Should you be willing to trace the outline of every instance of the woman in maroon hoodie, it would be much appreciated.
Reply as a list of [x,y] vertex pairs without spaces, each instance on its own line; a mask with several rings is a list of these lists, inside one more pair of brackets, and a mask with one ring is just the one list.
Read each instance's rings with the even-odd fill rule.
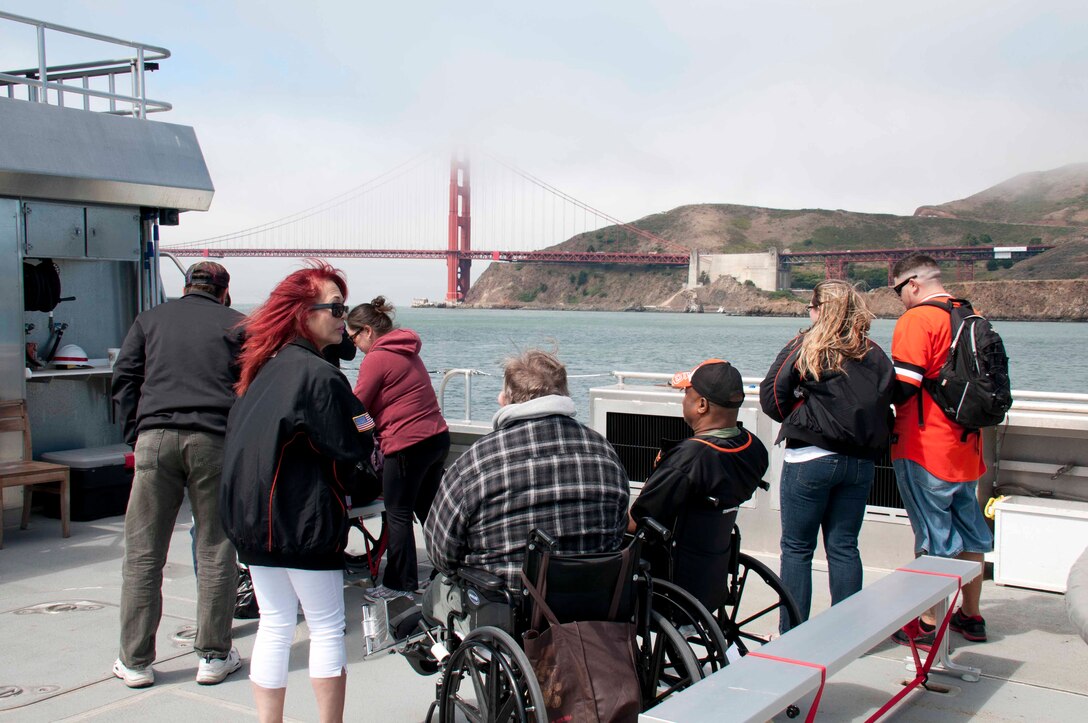
[[364,355],[354,391],[376,422],[375,436],[384,455],[383,488],[387,527],[389,535],[387,563],[382,583],[367,593],[371,599],[409,596],[418,586],[417,560],[413,526],[413,513],[423,522],[428,514],[444,470],[444,463],[450,447],[450,436],[427,371],[419,355],[422,340],[413,330],[394,328],[391,316],[393,307],[380,295],[370,303],[357,306],[350,311],[346,323],[351,340]]

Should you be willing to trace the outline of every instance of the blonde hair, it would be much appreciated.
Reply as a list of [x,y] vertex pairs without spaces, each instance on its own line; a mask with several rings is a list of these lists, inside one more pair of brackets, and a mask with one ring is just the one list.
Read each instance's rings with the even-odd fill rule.
[[504,375],[503,392],[505,400],[508,404],[514,404],[549,395],[570,396],[567,381],[567,375],[565,367],[554,354],[536,349],[530,349],[507,359],[504,365]]
[[874,314],[869,310],[864,298],[853,285],[845,281],[832,279],[819,282],[813,290],[812,304],[819,308],[819,314],[815,322],[808,330],[804,331],[796,366],[802,377],[818,380],[823,372],[842,372],[845,360],[862,360],[869,348],[868,334]]

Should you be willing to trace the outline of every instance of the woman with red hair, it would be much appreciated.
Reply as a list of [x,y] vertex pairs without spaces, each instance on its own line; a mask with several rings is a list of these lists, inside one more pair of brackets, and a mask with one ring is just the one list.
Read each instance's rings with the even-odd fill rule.
[[349,527],[346,511],[352,506],[348,486],[357,463],[370,457],[373,423],[342,373],[322,358],[322,349],[342,340],[347,289],[342,273],[326,264],[314,261],[311,267],[294,272],[276,286],[268,300],[249,317],[240,361],[239,396],[228,419],[220,495],[220,512],[225,531],[238,550],[239,559],[249,567],[260,610],[260,620],[250,664],[250,676],[260,721],[282,721],[290,651],[300,602],[310,631],[309,670],[321,721],[342,721],[346,684],[346,654],[344,636],[343,554]]

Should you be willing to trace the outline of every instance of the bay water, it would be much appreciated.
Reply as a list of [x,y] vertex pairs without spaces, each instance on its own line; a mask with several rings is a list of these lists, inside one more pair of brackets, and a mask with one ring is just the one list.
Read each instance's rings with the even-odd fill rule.
[[[722,358],[734,364],[746,379],[761,380],[780,348],[809,322],[807,318],[741,317],[710,313],[699,314],[397,308],[395,324],[416,330],[424,341],[421,355],[437,388],[446,369],[467,368],[482,372],[472,377],[471,419],[488,422],[496,409],[504,358],[532,346],[556,351],[568,370],[570,391],[578,407],[578,419],[588,421],[588,389],[615,383],[611,371],[671,373],[692,367],[706,358]],[[1088,323],[999,321],[993,323],[1007,345],[1013,389],[1053,392],[1084,392],[1088,371]],[[451,380],[445,394],[445,412],[450,419],[464,419],[464,381]],[[875,320],[871,337],[889,353],[895,320]],[[362,355],[342,366],[353,384]]]

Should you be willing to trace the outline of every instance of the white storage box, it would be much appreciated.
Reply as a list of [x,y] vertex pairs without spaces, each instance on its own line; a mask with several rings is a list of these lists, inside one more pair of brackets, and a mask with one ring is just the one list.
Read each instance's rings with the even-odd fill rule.
[[[74,521],[88,521],[125,514],[134,472],[126,463],[126,455],[132,454],[128,445],[118,444],[105,447],[78,449],[50,452],[40,455],[43,461],[65,465],[70,468],[70,519]],[[59,500],[54,495],[44,498],[44,514],[53,517],[60,517]]]
[[1088,502],[1017,496],[1011,496],[995,504],[995,560],[994,579],[997,584],[1064,593],[1070,568],[1088,545]]

